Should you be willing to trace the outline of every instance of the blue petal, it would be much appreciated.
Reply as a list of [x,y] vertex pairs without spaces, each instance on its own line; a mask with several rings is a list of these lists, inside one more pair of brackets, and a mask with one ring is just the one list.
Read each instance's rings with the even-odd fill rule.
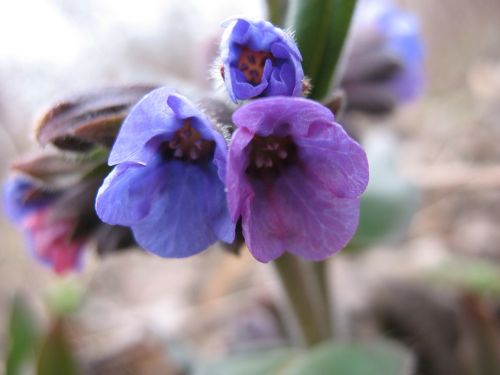
[[234,238],[234,225],[229,217],[223,185],[218,177],[216,167],[212,164],[202,164],[188,163],[175,160],[168,162],[157,169],[157,173],[161,176],[159,189],[150,211],[147,216],[136,224],[131,225],[136,240],[143,248],[163,257],[186,257],[201,252],[219,239],[230,243]]
[[36,188],[32,182],[19,178],[12,178],[7,181],[4,186],[4,192],[3,196],[4,208],[9,219],[16,223],[32,212],[42,208],[49,204],[54,199],[56,195],[55,193],[52,194],[44,192],[39,192],[35,200],[30,198],[29,203],[26,199],[27,195],[32,191],[36,190]]
[[134,162],[144,164],[155,155],[156,150],[145,146],[152,138],[162,135],[169,137],[179,128],[180,123],[170,108],[167,104],[167,98],[176,91],[168,87],[164,87],[153,91],[140,100],[129,114],[122,125],[109,157],[109,164],[113,165],[125,162]]
[[137,222],[145,217],[149,212],[156,192],[161,186],[162,171],[158,166],[158,162],[145,166],[133,163],[124,163],[119,165],[107,176],[98,192],[96,200],[96,211],[99,217],[105,222],[112,225],[121,225],[128,226]]

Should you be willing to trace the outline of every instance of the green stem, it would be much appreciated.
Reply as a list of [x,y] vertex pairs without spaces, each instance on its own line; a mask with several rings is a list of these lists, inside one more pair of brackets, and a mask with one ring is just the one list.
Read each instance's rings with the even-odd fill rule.
[[267,4],[268,14],[268,20],[276,26],[283,27],[284,20],[288,6],[288,0],[266,0]]
[[323,303],[323,307],[325,312],[325,323],[329,333],[332,337],[334,333],[333,317],[333,313],[331,295],[328,262],[327,260],[317,262],[313,263],[314,272],[317,278]]
[[324,302],[318,280],[311,263],[302,262],[291,254],[286,253],[274,262],[283,287],[285,291],[289,301],[297,323],[300,329],[303,343],[306,347],[310,347],[320,342],[329,338],[329,333]]

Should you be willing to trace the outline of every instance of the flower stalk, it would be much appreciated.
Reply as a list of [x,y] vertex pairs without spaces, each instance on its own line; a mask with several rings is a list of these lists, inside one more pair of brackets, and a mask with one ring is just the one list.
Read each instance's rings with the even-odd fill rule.
[[301,335],[301,344],[306,347],[311,347],[329,338],[330,334],[328,323],[328,312],[325,306],[325,301],[312,263],[303,261],[288,253],[286,253],[274,261],[278,276],[288,299]]

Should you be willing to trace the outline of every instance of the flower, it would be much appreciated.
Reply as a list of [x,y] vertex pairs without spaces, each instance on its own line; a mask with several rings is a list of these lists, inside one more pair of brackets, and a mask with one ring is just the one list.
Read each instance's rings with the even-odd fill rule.
[[235,102],[251,98],[282,95],[297,96],[302,95],[302,83],[304,76],[301,64],[302,58],[297,46],[291,37],[282,30],[265,21],[252,21],[241,18],[229,21],[221,42],[221,56],[223,65],[221,72],[230,98]]
[[186,257],[202,251],[219,239],[230,243],[234,237],[234,226],[228,214],[223,181],[225,173],[227,148],[224,138],[212,125],[208,118],[187,99],[166,86],[153,91],[144,97],[131,111],[123,123],[110,155],[109,164],[116,165],[99,190],[96,201],[96,212],[105,223],[128,226],[132,229],[135,239],[143,248],[163,257]]
[[421,93],[423,85],[423,74],[424,50],[418,22],[415,16],[398,8],[391,0],[364,0],[359,3],[353,22],[351,46],[346,59],[346,70],[343,77],[342,85],[347,94],[349,106],[370,111],[387,111],[399,102],[403,103],[413,100]]
[[366,156],[359,144],[349,137],[340,125],[335,122],[333,114],[325,107],[316,102],[302,98],[284,97],[272,97],[253,101],[239,108],[233,115],[233,121],[237,128],[230,143],[226,181],[228,192],[228,206],[233,222],[241,218],[244,237],[249,249],[257,260],[267,262],[277,258],[287,251],[309,260],[321,260],[343,248],[353,236],[358,223],[360,196],[365,189],[368,181],[368,166]]
[[[61,193],[45,191],[27,179],[17,177],[7,181],[4,192],[4,202],[8,216],[22,228],[26,235],[29,249],[34,257],[60,274],[70,271],[78,267],[80,256],[87,237],[74,238],[77,223],[74,216],[65,214],[55,208],[55,202],[61,197]],[[70,208],[66,213],[71,212]]]
[[27,179],[17,177],[19,178],[8,179],[4,186],[4,207],[7,215],[14,223],[19,223],[29,214],[42,208],[51,202],[54,198],[54,194],[43,192]]
[[86,238],[73,239],[72,236],[76,228],[76,223],[73,218],[54,217],[54,211],[49,208],[44,208],[33,213],[25,218],[23,222],[23,226],[27,232],[29,248],[37,259],[48,266],[52,268],[55,273],[62,274],[76,269],[79,267],[82,251],[86,242]]

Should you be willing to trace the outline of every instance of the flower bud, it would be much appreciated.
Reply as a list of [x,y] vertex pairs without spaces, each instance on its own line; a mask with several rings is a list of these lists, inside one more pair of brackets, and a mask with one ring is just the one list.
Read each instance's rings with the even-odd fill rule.
[[232,101],[236,102],[257,97],[276,96],[302,96],[304,74],[301,63],[302,57],[292,37],[280,29],[265,21],[255,21],[240,18],[229,21],[221,42],[221,54],[222,64],[221,73],[228,93]]

